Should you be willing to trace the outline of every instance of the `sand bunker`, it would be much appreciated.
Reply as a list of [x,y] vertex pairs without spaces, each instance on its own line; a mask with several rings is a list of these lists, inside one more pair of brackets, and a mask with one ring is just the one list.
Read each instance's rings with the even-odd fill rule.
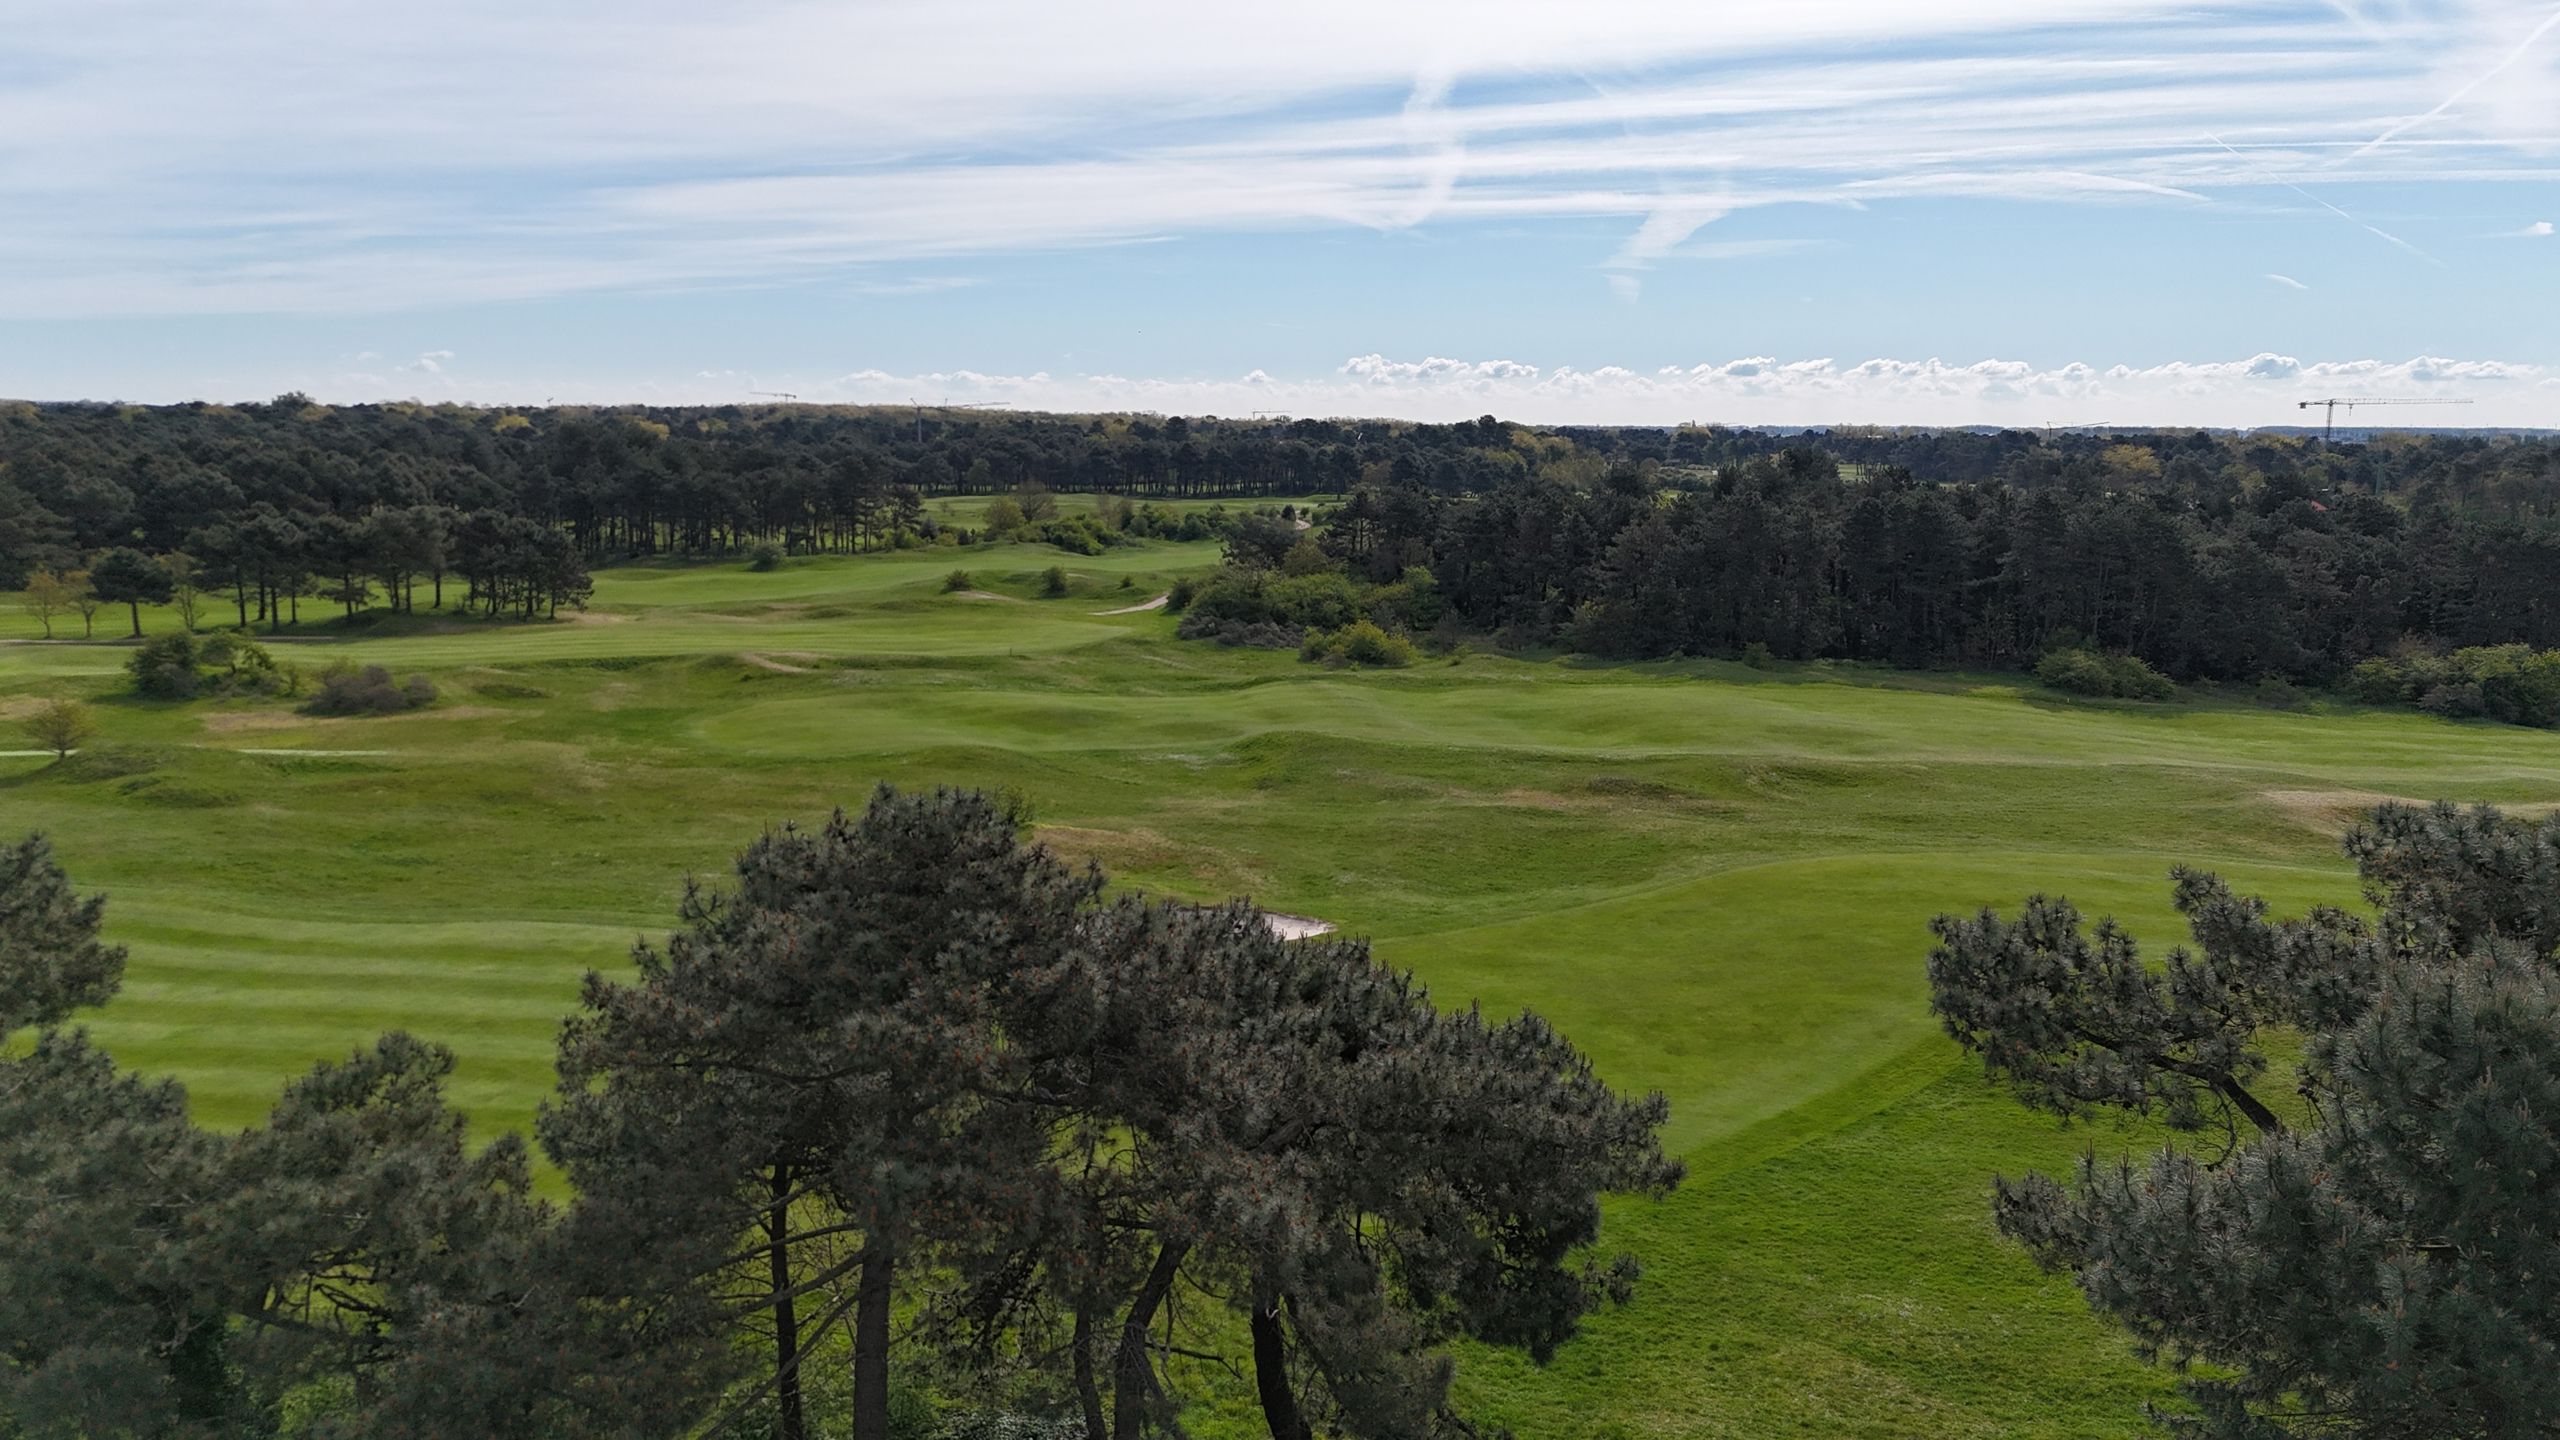
[[1333,923],[1310,917],[1265,911],[1260,914],[1264,923],[1275,935],[1285,940],[1300,940],[1332,933],[1337,928]]
[[1164,608],[1169,602],[1170,595],[1168,591],[1142,603],[1093,613],[1097,616],[1115,616],[1152,611]]

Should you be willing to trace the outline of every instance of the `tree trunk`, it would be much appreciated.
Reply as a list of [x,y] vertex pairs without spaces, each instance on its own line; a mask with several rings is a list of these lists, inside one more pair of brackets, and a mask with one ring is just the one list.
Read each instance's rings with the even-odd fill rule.
[[132,630],[132,638],[140,639],[142,634],[139,621],[139,604],[138,599],[128,601],[131,616]]
[[884,1235],[872,1237],[858,1283],[854,1336],[853,1370],[854,1378],[852,1440],[889,1440],[888,1364],[895,1263],[894,1254]]
[[1299,1408],[1288,1376],[1286,1338],[1279,1312],[1279,1296],[1257,1289],[1250,1313],[1250,1328],[1258,1399],[1272,1440],[1311,1440],[1311,1432]]
[[1072,1350],[1073,1378],[1087,1440],[1109,1440],[1109,1432],[1097,1380],[1092,1349],[1091,1324],[1092,1315],[1090,1302],[1079,1301],[1075,1317]]
[[2214,1088],[2247,1117],[2264,1136],[2275,1136],[2285,1133],[2286,1127],[2278,1116],[2234,1080],[2226,1076],[2214,1080]]
[[779,1416],[774,1440],[806,1440],[802,1390],[798,1370],[801,1361],[795,1301],[793,1297],[789,1245],[789,1208],[790,1174],[788,1166],[776,1165],[770,1175],[771,1204],[765,1224],[769,1247],[769,1275],[774,1301],[776,1391]]
[[1164,1299],[1169,1294],[1189,1246],[1185,1244],[1167,1244],[1161,1250],[1147,1278],[1125,1317],[1114,1358],[1113,1440],[1139,1440],[1154,1387],[1154,1373],[1147,1351],[1147,1331]]

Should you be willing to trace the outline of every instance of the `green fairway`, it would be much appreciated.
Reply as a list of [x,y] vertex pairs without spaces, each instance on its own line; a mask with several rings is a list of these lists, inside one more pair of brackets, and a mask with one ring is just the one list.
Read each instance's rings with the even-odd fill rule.
[[[2544,804],[2560,799],[2560,734],[2344,706],[2064,703],[2013,678],[1464,656],[1391,672],[1328,671],[1283,655],[1180,642],[1162,611],[1121,612],[1216,559],[1217,545],[1151,545],[1082,558],[1028,545],[718,566],[647,565],[600,572],[592,614],[524,627],[426,617],[331,626],[316,603],[276,652],[308,669],[341,657],[429,674],[443,693],[430,711],[387,719],[317,720],[279,702],[160,705],[123,696],[121,644],[46,643],[1,595],[0,714],[47,693],[89,698],[104,737],[76,758],[0,757],[0,830],[47,830],[78,884],[110,893],[109,935],[134,951],[126,993],[90,1023],[122,1060],[185,1081],[205,1122],[250,1123],[291,1071],[397,1025],[449,1044],[463,1057],[457,1091],[485,1134],[527,1125],[581,974],[667,928],[686,873],[711,875],[763,827],[859,803],[876,781],[1002,786],[1025,797],[1054,847],[1101,861],[1122,884],[1206,899],[1237,893],[1374,936],[1383,959],[1419,970],[1442,1003],[1543,1010],[1623,1088],[1664,1090],[1692,1182],[1667,1203],[1619,1205],[1611,1229],[1647,1266],[1636,1304],[1602,1317],[1544,1373],[1511,1356],[1468,1355],[1459,1388],[1480,1419],[1536,1436],[2132,1435],[2166,1380],[1991,1230],[1989,1176],[2143,1140],[2113,1127],[2065,1133],[1988,1089],[1928,1016],[1921,967],[1931,914],[2056,889],[2166,948],[2170,865],[2212,865],[2288,907],[2355,898],[2334,834],[2381,795]],[[1069,597],[1037,598],[1051,564],[1071,573]]]

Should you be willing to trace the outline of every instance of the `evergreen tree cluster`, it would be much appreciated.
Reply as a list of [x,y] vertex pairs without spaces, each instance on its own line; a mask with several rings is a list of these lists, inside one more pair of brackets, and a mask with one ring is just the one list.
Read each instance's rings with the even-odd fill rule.
[[296,1081],[264,1127],[225,1137],[189,1124],[178,1088],[129,1076],[65,1021],[114,993],[125,957],[100,941],[101,902],[76,896],[39,840],[0,853],[0,1034],[33,1029],[0,1066],[0,1432],[14,1436],[516,1436],[1053,1434],[1105,1440],[1178,1433],[1187,1377],[1205,1360],[1246,1377],[1273,1440],[1473,1433],[1450,1409],[1451,1343],[1463,1338],[1548,1358],[1592,1309],[1630,1294],[1634,1263],[1599,1251],[1602,1194],[1666,1192],[1682,1174],[1658,1149],[1662,1099],[1623,1100],[1541,1019],[1444,1010],[1355,941],[1282,942],[1246,903],[1204,908],[1104,896],[1104,879],[1023,843],[1018,815],[980,794],[881,791],[863,814],[767,834],[739,857],[732,887],[690,889],[677,931],[619,980],[594,975],[559,1041],[560,1086],[536,1128],[570,1195],[540,1199],[522,1139],[472,1151],[445,1094],[451,1055],[399,1034]]
[[[2057,647],[2128,655],[2177,680],[2334,682],[2361,661],[2408,646],[2560,648],[2560,611],[2546,599],[2560,583],[2560,460],[2550,448],[2518,444],[2476,455],[2451,440],[2408,451],[2430,462],[2400,475],[2408,489],[2367,490],[2352,480],[2368,457],[2271,450],[2245,465],[2251,446],[2218,440],[2205,453],[2230,459],[2218,472],[2182,465],[2017,482],[1926,483],[1893,466],[1848,473],[1829,454],[1804,448],[1732,466],[1666,494],[1658,473],[1621,466],[1586,487],[1529,479],[1461,497],[1394,483],[1365,487],[1328,514],[1322,545],[1355,574],[1380,583],[1427,569],[1448,609],[1471,630],[1618,657],[1742,656],[1761,646],[1776,659],[1832,658],[1914,667],[2028,669]],[[2494,483],[2466,466],[2494,465]]]

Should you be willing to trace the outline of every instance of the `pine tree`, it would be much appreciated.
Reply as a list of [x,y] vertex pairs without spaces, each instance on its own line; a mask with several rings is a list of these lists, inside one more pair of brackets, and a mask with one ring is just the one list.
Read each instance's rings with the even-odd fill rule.
[[[1048,1149],[1051,1114],[1024,1097],[1026,1059],[1005,1026],[1076,941],[1078,917],[1102,883],[1021,842],[1019,817],[987,796],[953,791],[908,795],[883,787],[862,815],[768,834],[739,857],[735,892],[689,896],[683,929],[661,950],[643,948],[634,984],[589,980],[585,1009],[563,1038],[561,1098],[544,1120],[545,1142],[596,1205],[636,1232],[663,1236],[684,1285],[760,1264],[769,1281],[732,1315],[769,1314],[777,1337],[815,1337],[850,1314],[857,1437],[887,1436],[891,1321],[902,1275],[926,1271],[938,1251],[1025,1225]],[[806,1208],[823,1235],[859,1238],[855,1252],[805,1275],[790,1233],[793,1215]],[[804,1324],[795,1300],[849,1274],[854,1293]],[[781,1342],[765,1390],[789,1396],[803,1356]]]
[[[2047,1267],[2074,1273],[2093,1306],[2126,1327],[2146,1354],[2227,1373],[2185,1383],[2194,1408],[2171,1423],[2201,1436],[2492,1437],[2560,1429],[2560,1293],[2548,1283],[2560,1244],[2560,819],[2533,824],[2444,805],[2383,808],[2348,835],[2375,917],[2329,909],[2281,922],[2210,875],[2180,871],[2174,896],[2196,942],[2153,970],[2109,923],[2085,938],[2066,903],[2032,899],[2020,921],[1939,919],[1932,1000],[1951,1033],[2032,1104],[2067,1115],[2102,1107],[2153,1114],[2184,1130],[2223,1124],[2225,1142],[2205,1153],[2171,1147],[2144,1163],[2085,1158],[2070,1184],[2035,1175],[1996,1186],[1996,1218]],[[2281,1114],[2249,1088],[2270,1072],[2269,1035],[2300,1034],[2299,1103]]]

